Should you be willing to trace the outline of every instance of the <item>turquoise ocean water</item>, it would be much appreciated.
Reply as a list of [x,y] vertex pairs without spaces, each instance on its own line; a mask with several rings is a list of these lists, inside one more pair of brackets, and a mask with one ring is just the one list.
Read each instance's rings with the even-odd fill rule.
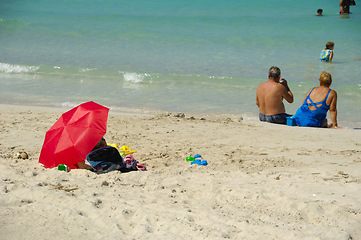
[[[312,87],[318,85],[318,77],[321,71],[325,70],[331,73],[333,78],[332,88],[338,92],[338,117],[340,125],[361,127],[361,18],[360,3],[350,9],[353,14],[340,17],[338,2],[325,0],[312,1],[266,0],[243,1],[235,0],[177,0],[173,1],[157,0],[150,1],[110,0],[63,0],[55,1],[1,0],[0,5],[0,103],[47,105],[74,105],[91,100],[115,109],[142,112],[181,112],[198,115],[224,114],[254,118],[258,117],[258,109],[255,103],[255,92],[259,83],[267,80],[268,69],[274,65],[281,68],[283,77],[287,79],[296,99],[293,104],[286,104],[287,112],[293,114],[301,104],[305,93]],[[335,56],[332,64],[320,62],[318,58],[327,41],[335,42]],[[315,17],[318,8],[324,9],[324,17]]]

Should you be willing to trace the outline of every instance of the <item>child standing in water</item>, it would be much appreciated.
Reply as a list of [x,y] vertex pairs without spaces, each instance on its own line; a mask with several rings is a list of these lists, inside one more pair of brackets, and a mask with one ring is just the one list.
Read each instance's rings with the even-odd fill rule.
[[320,59],[321,61],[332,62],[333,56],[334,42],[327,42],[326,44],[326,48],[323,50],[322,51],[320,55]]

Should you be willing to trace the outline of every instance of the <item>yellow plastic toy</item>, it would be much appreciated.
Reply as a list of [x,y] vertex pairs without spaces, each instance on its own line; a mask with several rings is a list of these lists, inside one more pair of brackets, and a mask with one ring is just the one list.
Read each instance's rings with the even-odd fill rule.
[[132,154],[138,152],[136,151],[130,150],[130,147],[125,145],[118,149],[118,144],[116,143],[109,143],[106,145],[111,146],[115,148],[117,148],[121,155],[122,156]]
[[109,143],[106,145],[111,146],[118,149],[118,144],[116,143]]
[[124,155],[128,155],[134,153],[138,152],[136,151],[134,151],[130,150],[130,147],[125,145],[123,146],[119,149],[119,152],[122,152],[126,154]]

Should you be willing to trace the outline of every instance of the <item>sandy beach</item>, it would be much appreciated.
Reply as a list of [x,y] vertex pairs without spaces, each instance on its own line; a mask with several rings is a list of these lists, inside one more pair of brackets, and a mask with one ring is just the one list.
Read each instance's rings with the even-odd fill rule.
[[[129,146],[136,151],[134,158],[147,166],[147,171],[138,171],[123,173],[117,171],[104,174],[97,174],[87,170],[72,170],[68,172],[44,168],[38,161],[45,134],[66,109],[34,106],[0,105],[0,173],[1,179],[0,210],[1,214],[0,239],[300,239],[304,240],[323,239],[361,239],[361,131],[353,129],[340,130],[292,127],[230,117],[204,119],[197,116],[176,114],[146,115],[124,114],[110,110],[105,138],[110,143]],[[192,165],[185,160],[187,156],[199,154],[209,162],[207,166]],[[29,159],[14,159],[13,154],[19,151],[27,151]]]

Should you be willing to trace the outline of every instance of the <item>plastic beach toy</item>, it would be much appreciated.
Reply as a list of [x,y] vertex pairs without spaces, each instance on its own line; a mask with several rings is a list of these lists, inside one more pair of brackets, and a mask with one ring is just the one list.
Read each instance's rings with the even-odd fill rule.
[[59,164],[57,168],[59,171],[64,171],[69,172],[70,170],[68,166],[64,164]]
[[191,161],[191,165],[195,164],[202,165],[206,166],[208,164],[207,161],[208,160],[202,160],[204,161],[200,160],[196,160],[192,162]]
[[138,151],[134,151],[130,150],[130,147],[125,145],[123,146],[119,149],[119,152],[122,152],[126,154],[124,155],[133,154],[131,153],[135,153]]
[[201,155],[197,154],[193,157],[190,156],[186,158],[186,161],[191,161],[191,165],[195,164],[202,165],[206,166],[208,164],[206,160],[201,160],[203,159]]
[[115,148],[118,148],[118,144],[116,143],[109,143],[106,145],[111,146]]
[[295,121],[295,116],[294,115],[290,117],[286,117],[287,121],[287,125],[290,126],[297,126],[296,119]]

